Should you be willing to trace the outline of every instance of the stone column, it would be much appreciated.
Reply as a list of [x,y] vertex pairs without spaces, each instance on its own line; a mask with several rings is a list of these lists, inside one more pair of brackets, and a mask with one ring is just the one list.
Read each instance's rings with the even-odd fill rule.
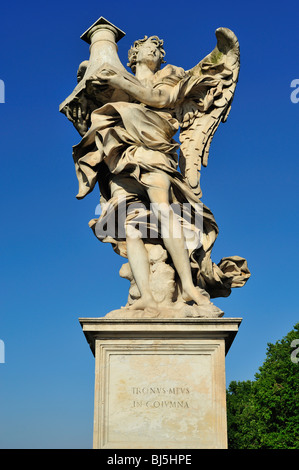
[[225,358],[241,322],[241,318],[226,318],[206,319],[198,318],[176,319],[125,319],[81,318],[80,322],[87,340],[95,357],[94,449],[220,449],[227,448]]
[[117,52],[118,48],[116,43],[125,35],[125,33],[108,21],[102,17],[94,23],[86,32],[81,35],[81,39],[90,44],[90,53],[89,64],[86,71],[86,78],[91,75],[104,64],[109,64],[120,70],[125,70],[120,60]]
[[101,16],[90,28],[81,35],[81,39],[90,44],[90,57],[87,63],[87,67],[83,78],[77,85],[69,96],[60,104],[59,109],[62,113],[66,113],[66,108],[75,102],[79,101],[85,89],[87,80],[100,69],[104,64],[108,64],[119,70],[126,71],[118,56],[118,48],[116,43],[125,36],[125,33],[114,25]]

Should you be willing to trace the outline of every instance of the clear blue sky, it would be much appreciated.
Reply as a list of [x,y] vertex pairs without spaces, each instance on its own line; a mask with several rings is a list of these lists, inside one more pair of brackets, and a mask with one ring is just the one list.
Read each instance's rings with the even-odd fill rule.
[[0,104],[1,166],[1,262],[0,337],[5,343],[5,364],[0,364],[0,448],[92,448],[94,361],[77,318],[102,316],[126,303],[129,282],[117,276],[123,259],[114,254],[110,246],[99,243],[88,226],[88,221],[93,218],[99,196],[97,191],[80,201],[76,200],[77,183],[72,157],[72,146],[79,141],[79,135],[57,108],[75,86],[77,65],[89,56],[88,46],[79,37],[98,17],[104,16],[127,33],[119,43],[119,56],[126,66],[128,50],[133,41],[146,35],[157,35],[164,39],[168,63],[190,69],[215,47],[215,28],[222,26],[231,28],[239,39],[241,51],[241,72],[229,120],[218,129],[211,147],[209,164],[202,174],[203,201],[213,212],[221,230],[213,252],[213,260],[217,262],[223,257],[236,254],[247,258],[252,276],[244,288],[234,290],[229,298],[216,300],[216,304],[224,310],[227,317],[243,317],[243,323],[227,357],[227,381],[252,379],[264,361],[268,342],[275,342],[287,334],[298,321],[298,127],[299,105],[290,101],[290,82],[299,77],[298,44],[298,2],[220,1],[209,2],[165,0],[101,2],[97,1],[55,0],[45,3],[29,0],[25,2],[7,2],[1,7],[0,56],[1,60],[0,77],[5,83],[5,103]]

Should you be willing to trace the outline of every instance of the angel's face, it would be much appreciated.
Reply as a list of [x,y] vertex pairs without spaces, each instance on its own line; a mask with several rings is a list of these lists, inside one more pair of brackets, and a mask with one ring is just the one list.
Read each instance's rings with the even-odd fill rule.
[[156,71],[160,68],[161,63],[161,59],[162,59],[160,51],[156,43],[150,40],[148,40],[139,46],[138,53],[137,52],[136,62],[139,63],[143,63],[147,65],[151,70],[155,72]]

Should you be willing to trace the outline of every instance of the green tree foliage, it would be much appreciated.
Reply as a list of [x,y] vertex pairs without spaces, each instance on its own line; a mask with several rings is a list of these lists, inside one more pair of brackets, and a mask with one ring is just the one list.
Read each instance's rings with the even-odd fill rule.
[[274,344],[268,343],[266,359],[253,381],[231,382],[227,392],[227,404],[228,436],[229,448],[240,449],[299,449],[299,364],[298,360],[299,354],[293,353],[293,361],[291,355],[295,346],[291,344],[296,339],[298,348],[299,330],[299,323],[282,339]]

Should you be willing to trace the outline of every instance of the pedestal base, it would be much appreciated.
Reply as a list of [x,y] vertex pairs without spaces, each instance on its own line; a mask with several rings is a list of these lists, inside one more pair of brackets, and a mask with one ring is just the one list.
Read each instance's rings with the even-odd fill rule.
[[82,318],[80,322],[87,340],[95,357],[94,449],[196,449],[227,448],[225,356],[241,324],[241,318],[191,319],[128,319]]

